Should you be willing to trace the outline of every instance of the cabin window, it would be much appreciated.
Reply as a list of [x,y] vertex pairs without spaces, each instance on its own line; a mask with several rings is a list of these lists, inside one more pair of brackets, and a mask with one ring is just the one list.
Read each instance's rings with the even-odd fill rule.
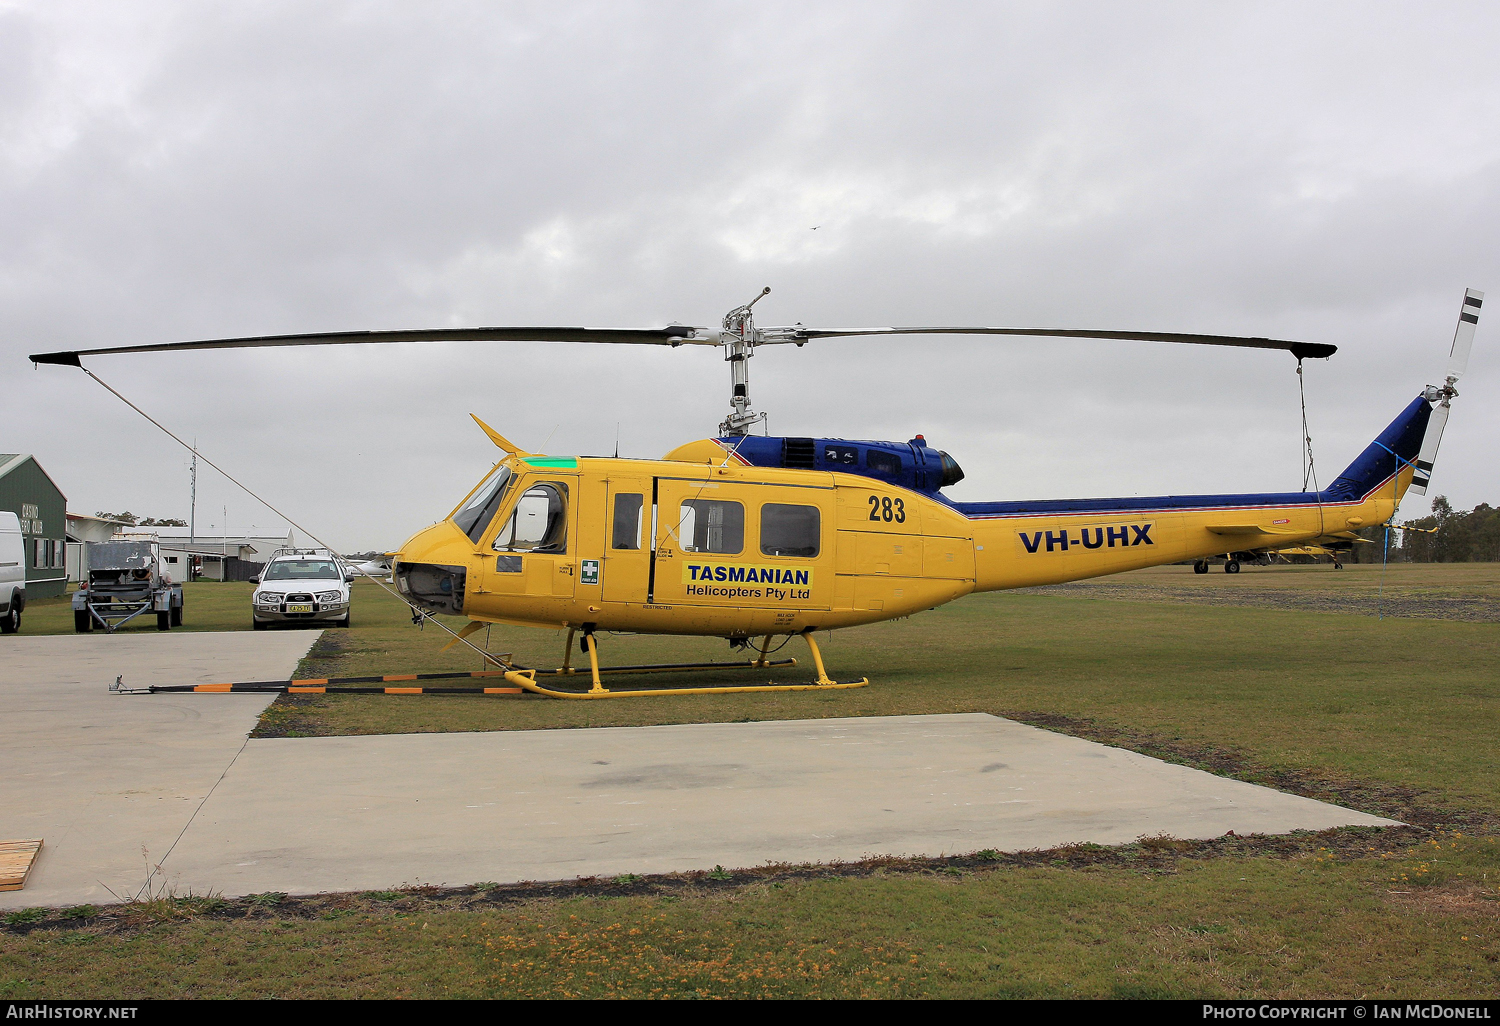
[[776,556],[816,557],[820,551],[820,510],[816,506],[781,504],[766,504],[761,507],[760,545],[762,554]]
[[507,467],[499,467],[475,490],[470,499],[453,518],[454,523],[476,544],[494,516],[506,492],[512,471]]
[[630,493],[621,493],[615,495],[612,540],[612,549],[638,550],[642,547],[641,530],[641,518],[644,494]]
[[560,482],[549,482],[530,486],[520,498],[511,516],[494,540],[493,547],[497,550],[561,553],[566,551],[566,485]]
[[696,499],[682,501],[680,514],[678,536],[683,552],[735,554],[743,551],[744,527],[744,507],[740,502]]

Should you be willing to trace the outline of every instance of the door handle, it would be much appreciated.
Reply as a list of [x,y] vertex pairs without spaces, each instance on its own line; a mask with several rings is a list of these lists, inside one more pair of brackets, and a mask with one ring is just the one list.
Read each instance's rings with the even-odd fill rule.
[[572,576],[574,573],[574,567],[570,564],[563,564],[558,566],[558,572]]

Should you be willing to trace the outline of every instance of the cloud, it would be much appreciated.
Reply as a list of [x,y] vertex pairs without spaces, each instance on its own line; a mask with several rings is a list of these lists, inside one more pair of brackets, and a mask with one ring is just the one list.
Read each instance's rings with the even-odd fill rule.
[[[181,452],[76,371],[26,368],[27,352],[273,332],[468,324],[707,325],[769,283],[761,323],[1058,325],[1259,334],[1336,342],[1341,354],[1307,369],[1318,466],[1340,467],[1440,369],[1464,287],[1499,289],[1500,78],[1491,61],[1500,19],[1489,6],[988,4],[597,3],[599,4],[7,4],[0,6],[0,354],[8,449],[35,452],[81,511],[122,507],[185,516],[188,485]],[[459,344],[98,359],[92,368],[308,523],[346,548],[387,547],[447,512],[494,456],[465,415],[472,410],[518,441],[562,452],[613,452],[651,456],[712,432],[727,407],[727,373],[715,353],[587,346]],[[1294,364],[1280,355],[1106,342],[912,338],[764,349],[752,363],[752,396],[779,433],[904,439],[920,429],[965,464],[964,498],[1284,488],[1301,482]],[[1461,506],[1498,499],[1495,347],[1484,322],[1433,485]],[[211,476],[200,478],[200,501],[248,524],[268,515]]]

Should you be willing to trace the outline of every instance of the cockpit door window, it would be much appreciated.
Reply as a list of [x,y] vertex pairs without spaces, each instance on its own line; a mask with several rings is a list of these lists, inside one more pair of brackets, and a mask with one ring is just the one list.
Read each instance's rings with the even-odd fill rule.
[[641,527],[644,493],[615,493],[612,533],[612,548],[618,550],[638,550],[642,548]]
[[498,551],[515,552],[562,553],[566,551],[566,503],[567,485],[561,482],[546,482],[532,485],[520,497],[510,518],[495,537],[493,548]]

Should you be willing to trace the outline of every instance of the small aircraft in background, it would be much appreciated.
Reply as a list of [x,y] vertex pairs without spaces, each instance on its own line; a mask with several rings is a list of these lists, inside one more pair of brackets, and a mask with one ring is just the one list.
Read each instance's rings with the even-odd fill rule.
[[[1270,566],[1279,562],[1291,564],[1294,557],[1330,558],[1334,569],[1342,569],[1344,563],[1355,544],[1369,542],[1351,531],[1352,538],[1336,540],[1326,539],[1324,544],[1307,544],[1222,553],[1218,558],[1222,558],[1224,571],[1231,574],[1238,573],[1243,566]],[[1193,563],[1194,574],[1207,574],[1213,564],[1213,558],[1204,558]]]
[[345,566],[351,572],[357,575],[374,578],[387,578],[391,576],[393,556],[388,555],[356,562],[345,560]]

